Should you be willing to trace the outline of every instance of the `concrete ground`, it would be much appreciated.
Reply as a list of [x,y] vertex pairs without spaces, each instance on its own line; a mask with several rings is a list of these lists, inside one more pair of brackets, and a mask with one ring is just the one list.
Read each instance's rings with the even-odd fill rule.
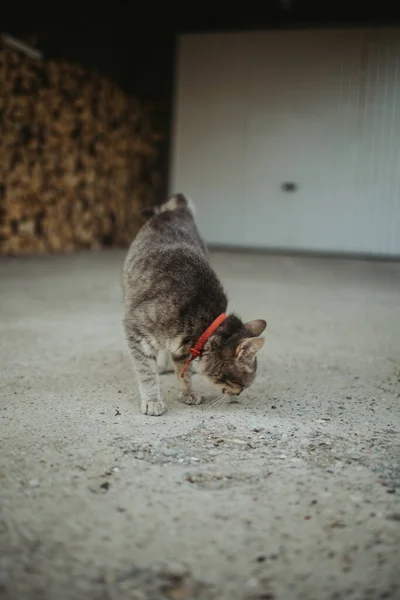
[[123,335],[121,273],[124,252],[114,251],[55,257],[0,260],[1,453],[0,458],[1,539],[0,597],[10,600],[191,600],[400,599],[400,264],[390,263],[216,253],[212,260],[229,293],[231,308],[246,319],[267,319],[266,344],[260,353],[258,379],[238,404],[211,404],[218,394],[197,374],[196,385],[207,397],[203,405],[193,408],[176,402],[177,383],[171,374],[161,380],[169,411],[160,417],[145,417],[138,413],[137,389]]

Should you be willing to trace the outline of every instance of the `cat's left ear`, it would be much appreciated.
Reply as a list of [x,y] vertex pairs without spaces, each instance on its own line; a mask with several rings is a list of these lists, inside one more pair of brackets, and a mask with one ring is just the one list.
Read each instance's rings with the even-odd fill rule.
[[244,324],[245,328],[249,331],[250,334],[256,337],[260,335],[265,329],[267,327],[267,323],[265,320],[257,319],[258,320],[253,320],[248,322]]
[[264,338],[258,338],[246,338],[237,346],[236,351],[236,355],[238,359],[250,360],[254,359],[255,355],[263,346],[265,341]]

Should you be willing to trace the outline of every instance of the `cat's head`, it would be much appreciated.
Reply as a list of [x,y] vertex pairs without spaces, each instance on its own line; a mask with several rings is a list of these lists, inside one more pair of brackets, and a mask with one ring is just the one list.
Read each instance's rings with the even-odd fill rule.
[[259,337],[268,324],[263,320],[254,320],[243,324],[235,315],[229,315],[223,323],[205,345],[201,360],[202,372],[225,393],[231,395],[238,395],[252,384],[255,378],[257,369],[257,361],[256,354],[264,344],[264,339]]

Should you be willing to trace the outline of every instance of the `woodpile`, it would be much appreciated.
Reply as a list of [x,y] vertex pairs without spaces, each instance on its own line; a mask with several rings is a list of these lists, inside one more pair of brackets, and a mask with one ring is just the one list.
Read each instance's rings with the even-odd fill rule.
[[131,242],[142,223],[139,213],[142,207],[153,203],[158,183],[157,168],[157,146],[161,138],[152,127],[151,110],[136,100],[128,97],[110,80],[88,72],[79,66],[59,61],[39,61],[0,45],[0,253],[14,255],[69,251],[106,246],[125,246]]

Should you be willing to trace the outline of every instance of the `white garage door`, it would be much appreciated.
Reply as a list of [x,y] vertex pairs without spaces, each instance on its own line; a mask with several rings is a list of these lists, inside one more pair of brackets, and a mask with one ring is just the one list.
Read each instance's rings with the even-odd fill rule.
[[246,247],[400,255],[400,30],[370,30],[261,32],[181,36],[179,46],[171,191],[181,191],[193,197],[196,203],[199,226],[208,243]]

